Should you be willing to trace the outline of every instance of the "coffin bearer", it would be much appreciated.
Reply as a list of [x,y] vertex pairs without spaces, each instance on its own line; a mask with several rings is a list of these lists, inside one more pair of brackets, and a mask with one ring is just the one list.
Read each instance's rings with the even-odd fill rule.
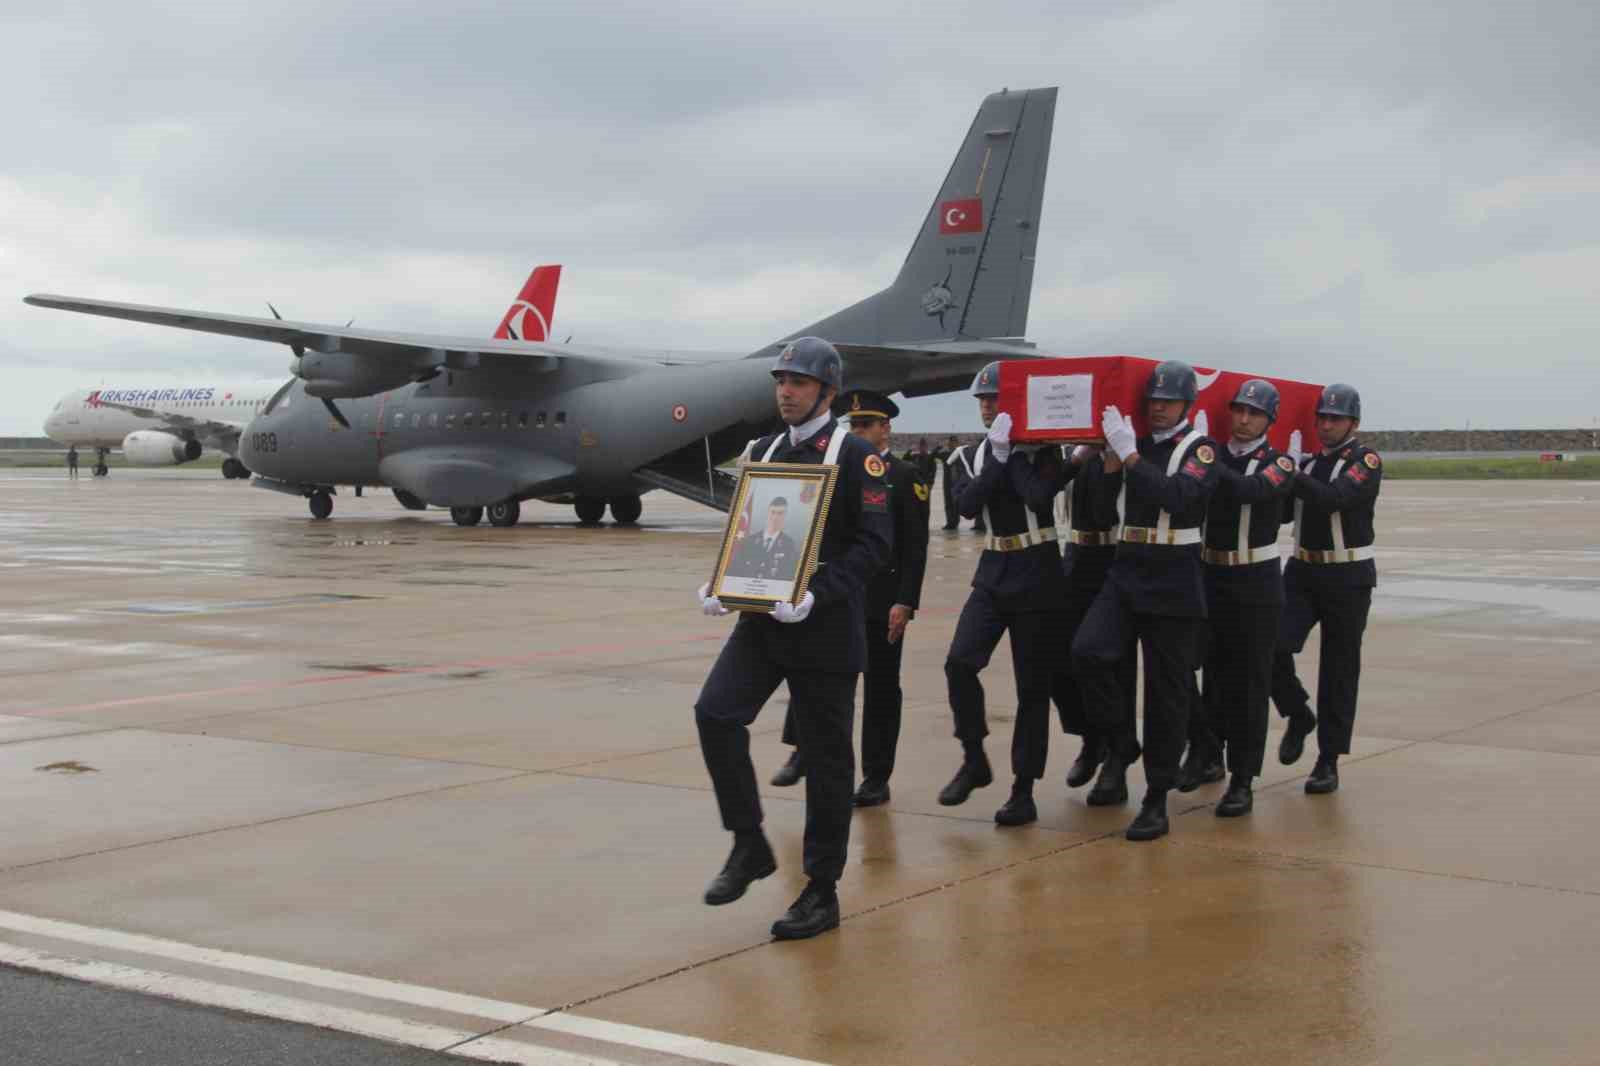
[[[1337,758],[1350,751],[1361,667],[1361,645],[1376,581],[1374,554],[1374,511],[1383,472],[1380,456],[1355,438],[1361,416],[1358,390],[1343,383],[1326,387],[1318,405],[1317,432],[1323,449],[1306,460],[1294,455],[1300,468],[1294,487],[1295,552],[1284,571],[1286,601],[1273,664],[1272,699],[1289,722],[1280,744],[1279,759],[1285,766],[1299,760],[1306,736],[1316,728],[1320,755],[1304,789],[1311,794],[1333,793],[1338,787]],[[1322,625],[1316,714],[1309,705],[1307,692],[1296,675],[1293,656],[1301,651],[1312,627]]]
[[1284,503],[1295,482],[1295,462],[1271,448],[1265,434],[1278,415],[1279,395],[1275,386],[1259,378],[1242,383],[1230,405],[1231,437],[1216,464],[1220,479],[1208,507],[1202,556],[1209,624],[1206,628],[1203,701],[1190,723],[1188,755],[1177,788],[1186,792],[1222,777],[1222,746],[1225,741],[1230,786],[1214,812],[1221,818],[1247,814],[1253,806],[1252,780],[1261,774],[1266,740],[1273,657],[1284,597],[1280,557],[1276,545]]
[[[884,461],[894,528],[893,550],[887,565],[870,580],[866,593],[867,666],[865,671],[861,739],[862,782],[852,800],[858,808],[887,803],[902,715],[903,695],[899,680],[906,627],[915,615],[926,565],[929,530],[929,490],[911,460],[892,457],[888,443],[898,408],[885,394],[856,389],[839,397],[834,410],[848,416],[850,431],[870,443]],[[771,782],[775,785],[791,784],[804,774],[803,755],[798,748]],[[792,708],[785,721],[784,743],[799,744]]]
[[1102,425],[1107,440],[1106,479],[1098,506],[1121,517],[1120,544],[1104,585],[1081,626],[1073,644],[1073,664],[1091,721],[1107,733],[1108,750],[1127,765],[1140,756],[1140,744],[1124,719],[1125,696],[1118,670],[1126,645],[1136,637],[1143,648],[1146,797],[1125,835],[1131,840],[1152,840],[1169,832],[1165,796],[1176,783],[1187,731],[1190,697],[1206,609],[1201,572],[1201,524],[1218,477],[1214,443],[1187,421],[1197,393],[1195,371],[1185,363],[1167,360],[1155,368],[1146,387],[1146,411],[1152,435],[1136,439],[1132,424],[1114,405],[1103,412]]
[[964,753],[962,766],[939,795],[939,803],[949,806],[965,802],[973,789],[992,783],[992,772],[982,744],[987,731],[983,688],[979,679],[1002,635],[1008,632],[1018,700],[1011,753],[1014,782],[1010,798],[993,816],[998,824],[1016,826],[1037,820],[1032,784],[1043,775],[1048,745],[1050,691],[1053,668],[1052,627],[1059,623],[1063,584],[1052,506],[1060,479],[1057,448],[1033,449],[1032,456],[1010,442],[1010,415],[998,412],[999,362],[984,367],[970,387],[989,435],[973,450],[972,479],[959,489],[957,508],[962,517],[983,516],[989,532],[945,662],[950,705]]
[[[1126,768],[1116,756],[1107,754],[1105,736],[1086,717],[1082,695],[1071,666],[1071,645],[1083,620],[1103,586],[1116,552],[1116,522],[1097,512],[1096,501],[1100,496],[1106,475],[1103,449],[1077,446],[1062,467],[1063,490],[1068,493],[1064,517],[1058,517],[1064,579],[1064,606],[1054,645],[1061,651],[1052,682],[1052,694],[1064,732],[1081,736],[1082,746],[1066,777],[1067,787],[1078,788],[1099,776],[1085,800],[1089,806],[1113,805],[1127,802]],[[1128,732],[1136,731],[1135,686],[1137,674],[1137,644],[1130,640],[1118,663],[1118,679],[1123,698],[1123,724]]]
[[[866,664],[865,586],[889,557],[892,530],[884,463],[866,442],[843,431],[828,409],[842,382],[842,366],[836,349],[824,340],[808,336],[787,344],[772,367],[778,411],[787,430],[755,441],[746,453],[759,462],[838,464],[838,479],[822,535],[818,568],[799,604],[779,603],[770,614],[742,613],[703,686],[695,708],[702,752],[713,783],[724,827],[734,834],[733,851],[703,896],[709,905],[727,904],[743,895],[751,882],[775,872],[776,860],[762,829],[763,817],[749,751],[749,726],[780,683],[787,681],[799,743],[808,761],[803,863],[810,883],[771,931],[779,939],[807,938],[838,926],[839,908],[835,886],[845,864],[854,781],[853,722],[857,677]],[[727,613],[705,586],[699,592],[702,610],[711,615]]]

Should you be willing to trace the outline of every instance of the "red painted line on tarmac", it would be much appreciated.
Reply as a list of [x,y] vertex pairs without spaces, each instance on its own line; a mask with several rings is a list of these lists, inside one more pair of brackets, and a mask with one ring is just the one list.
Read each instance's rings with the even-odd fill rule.
[[46,717],[165,702],[250,694],[304,686],[332,684],[397,676],[438,674],[464,669],[488,669],[522,665],[543,660],[689,644],[725,639],[725,634],[717,633],[646,642],[598,644],[546,650],[522,655],[412,667],[401,667],[294,678],[289,680],[140,696],[76,705],[0,711],[0,714],[27,717]]

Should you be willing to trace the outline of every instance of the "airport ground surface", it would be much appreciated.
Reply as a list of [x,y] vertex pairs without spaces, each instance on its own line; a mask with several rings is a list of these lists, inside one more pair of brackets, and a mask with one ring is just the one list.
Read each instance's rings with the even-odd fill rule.
[[[0,475],[0,961],[490,1059],[560,1062],[1103,1063],[1593,1063],[1599,1042],[1600,898],[1600,482],[1390,483],[1379,505],[1380,587],[1368,639],[1357,740],[1335,796],[1307,797],[1299,785],[1310,764],[1270,766],[1249,819],[1213,818],[1220,785],[1175,800],[1172,836],[1137,846],[1119,836],[1133,809],[1090,809],[1060,782],[1076,747],[1056,733],[1037,826],[1006,830],[992,824],[1003,782],[945,809],[933,797],[956,764],[940,666],[980,540],[935,529],[923,613],[912,625],[906,657],[907,716],[891,805],[856,816],[839,930],[809,942],[771,943],[766,929],[800,889],[801,792],[767,789],[767,816],[782,868],[731,907],[705,908],[699,894],[727,853],[692,727],[691,702],[730,622],[702,617],[692,595],[709,570],[721,516],[651,493],[641,529],[578,529],[566,508],[532,504],[517,529],[456,528],[444,512],[406,513],[384,492],[340,498],[332,522],[310,522],[301,502],[201,471],[118,471],[103,481],[39,471]],[[1004,648],[988,675],[996,761],[1005,761],[1012,687]],[[782,693],[759,721],[755,749],[763,779],[781,760]]]

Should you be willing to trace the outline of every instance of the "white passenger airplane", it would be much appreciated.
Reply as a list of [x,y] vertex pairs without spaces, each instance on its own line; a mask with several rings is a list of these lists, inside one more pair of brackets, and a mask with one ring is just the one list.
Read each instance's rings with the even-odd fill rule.
[[[75,390],[59,398],[43,426],[46,436],[62,445],[96,450],[95,477],[107,475],[106,454],[118,447],[130,464],[138,466],[176,465],[198,459],[207,447],[225,453],[221,474],[226,478],[249,478],[250,472],[237,457],[240,433],[286,383],[280,378],[224,382],[183,383],[170,387],[103,387],[89,391]],[[504,340],[547,341],[561,270],[559,264],[536,267],[501,320],[493,337]]]

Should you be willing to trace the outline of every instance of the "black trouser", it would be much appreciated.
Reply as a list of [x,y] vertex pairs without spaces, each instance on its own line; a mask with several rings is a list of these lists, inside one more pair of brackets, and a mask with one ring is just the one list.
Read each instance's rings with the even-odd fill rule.
[[[1349,753],[1356,711],[1361,664],[1361,646],[1371,604],[1372,588],[1348,585],[1333,574],[1306,574],[1312,563],[1289,566],[1285,572],[1286,603],[1280,623],[1272,670],[1271,696],[1280,714],[1288,718],[1311,713],[1307,692],[1296,674],[1293,657],[1302,650],[1313,626],[1321,625],[1321,641],[1316,712],[1319,750],[1324,755],[1341,755]],[[1330,569],[1343,564],[1328,564]]]
[[[1065,610],[1059,616],[1059,638],[1055,645],[1061,650],[1052,679],[1052,696],[1064,732],[1081,736],[1088,742],[1103,739],[1087,717],[1082,693],[1072,666],[1071,647],[1082,623],[1099,592],[1099,588],[1068,588]],[[1136,695],[1137,667],[1137,643],[1130,639],[1118,664],[1118,678],[1123,694],[1124,723],[1127,733],[1135,732],[1137,727]]]
[[[900,680],[904,635],[898,643],[890,643],[887,638],[888,620],[867,619],[866,624],[868,660],[863,683],[861,743],[861,766],[863,779],[887,782],[892,774],[902,718],[903,696]],[[785,718],[782,740],[794,748],[801,746],[792,704]]]
[[1072,657],[1089,722],[1105,734],[1115,751],[1135,740],[1124,719],[1126,695],[1119,671],[1128,644],[1136,638],[1143,649],[1144,681],[1144,759],[1147,784],[1154,790],[1168,790],[1175,785],[1186,740],[1198,638],[1205,620],[1191,617],[1174,617],[1134,611],[1128,596],[1114,581],[1106,583],[1081,625],[1072,647]]
[[1209,622],[1203,642],[1204,676],[1203,695],[1192,716],[1189,731],[1190,751],[1201,756],[1215,755],[1225,742],[1228,772],[1255,777],[1262,772],[1268,724],[1268,700],[1272,682],[1274,650],[1283,608],[1275,604],[1242,604],[1220,597],[1209,598]]
[[950,469],[946,467],[940,471],[939,475],[942,486],[945,520],[944,529],[951,530],[958,528],[960,519],[957,509],[954,494],[953,480]]
[[1049,707],[1053,658],[1050,642],[1051,631],[1060,618],[1057,611],[1023,611],[1001,608],[986,590],[973,588],[963,608],[945,663],[948,691],[955,724],[955,736],[965,743],[979,742],[988,734],[984,691],[978,675],[986,667],[1002,635],[1009,634],[1018,704],[1014,725],[1011,755],[1013,773],[1017,778],[1038,779],[1044,775],[1048,748]]
[[713,783],[724,827],[735,832],[760,828],[763,818],[749,746],[749,727],[780,682],[787,681],[798,740],[807,760],[804,870],[813,879],[836,881],[846,862],[854,783],[853,722],[857,674],[785,669],[768,656],[762,635],[754,627],[738,625],[726,643],[703,686],[695,707],[702,752]]

